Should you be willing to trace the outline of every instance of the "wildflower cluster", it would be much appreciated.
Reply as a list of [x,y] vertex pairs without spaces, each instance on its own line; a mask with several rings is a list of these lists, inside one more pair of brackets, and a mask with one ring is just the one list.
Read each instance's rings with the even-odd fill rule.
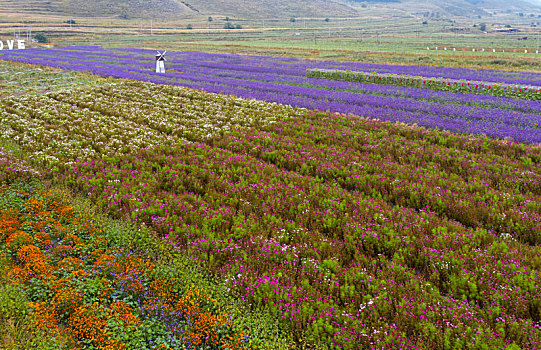
[[[541,341],[541,298],[538,292],[541,270],[541,151],[539,146],[388,122],[371,118],[307,110],[141,82],[123,82],[104,87],[9,99],[0,108],[1,131],[22,142],[20,147],[39,163],[55,165],[45,175],[81,192],[113,218],[135,221],[140,229],[149,228],[158,235],[149,247],[133,249],[138,230],[119,241],[100,235],[100,226],[57,199],[55,193],[19,192],[8,186],[2,188],[7,206],[2,206],[2,242],[13,262],[11,275],[26,285],[40,323],[60,333],[51,335],[82,347],[138,348],[179,347],[253,347],[254,334],[240,331],[230,316],[208,292],[195,283],[184,283],[177,273],[154,260],[161,244],[201,265],[225,281],[230,293],[255,309],[264,308],[289,332],[274,335],[292,340],[297,347],[354,349],[365,348],[539,348]],[[535,124],[539,111],[521,113],[517,135],[531,141],[539,140]],[[375,106],[391,97],[364,97],[365,109],[393,114],[401,111]],[[417,107],[427,108],[425,118],[434,118],[440,105],[409,101],[407,114]],[[288,97],[310,101],[307,87],[299,87]],[[470,105],[457,108],[474,120],[479,106]],[[526,112],[538,101],[516,102]],[[500,118],[489,127],[509,128]],[[276,93],[276,84],[265,85],[266,93]],[[451,118],[442,123],[449,126],[457,122]]]
[[35,170],[26,162],[21,160],[16,157],[10,152],[1,147],[0,148],[0,183],[7,184],[17,181],[30,181],[33,179],[39,178],[41,176],[39,172]]
[[195,285],[182,285],[176,278],[156,269],[156,264],[140,252],[134,251],[127,247],[114,246],[104,238],[102,230],[86,215],[63,203],[58,194],[53,191],[41,192],[31,186],[22,190],[17,186],[5,186],[0,193],[0,245],[11,259],[10,277],[24,286],[34,318],[33,327],[42,331],[51,339],[62,339],[65,348],[92,349],[175,349],[183,347],[187,349],[212,348],[240,349],[245,347],[247,337],[234,331],[231,318],[217,307],[217,301],[211,298],[205,290]]

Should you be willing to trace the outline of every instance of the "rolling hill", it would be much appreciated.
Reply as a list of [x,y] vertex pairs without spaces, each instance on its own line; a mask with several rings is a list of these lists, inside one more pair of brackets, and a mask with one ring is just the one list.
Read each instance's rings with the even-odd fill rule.
[[517,0],[513,1],[503,0],[400,0],[400,3],[391,4],[393,8],[398,9],[412,13],[433,12],[437,12],[444,16],[456,17],[457,16],[461,17],[484,16],[489,16],[497,12],[501,13],[512,12],[520,12],[531,13],[532,11],[541,15],[541,2],[534,0]]
[[386,9],[391,13],[397,10],[403,14],[417,14],[425,12],[435,12],[445,16],[456,16],[467,17],[481,15],[490,15],[495,12],[514,11],[541,14],[541,0],[516,0],[512,2],[505,0],[298,0],[294,1],[288,0],[125,0],[0,0],[0,12],[24,15],[54,15],[84,17],[152,18],[177,18],[212,15],[221,15],[236,18],[288,18],[293,16],[298,17],[355,17],[366,14],[372,8]]

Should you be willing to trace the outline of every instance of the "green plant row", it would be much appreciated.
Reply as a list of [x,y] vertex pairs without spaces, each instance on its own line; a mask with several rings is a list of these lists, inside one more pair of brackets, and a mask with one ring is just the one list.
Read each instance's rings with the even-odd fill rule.
[[392,74],[385,74],[374,72],[369,73],[343,70],[309,69],[306,76],[310,78],[327,79],[345,81],[410,87],[430,89],[438,91],[448,91],[462,93],[484,94],[485,95],[514,97],[524,99],[541,100],[541,88],[532,86],[526,86],[497,83],[472,81],[416,76]]

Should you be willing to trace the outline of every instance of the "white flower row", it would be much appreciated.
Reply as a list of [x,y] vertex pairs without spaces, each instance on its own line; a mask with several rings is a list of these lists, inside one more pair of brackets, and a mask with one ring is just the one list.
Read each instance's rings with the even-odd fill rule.
[[190,141],[204,141],[234,128],[274,122],[279,119],[290,117],[300,112],[292,107],[224,95],[211,94],[197,90],[139,82],[126,81],[92,89],[78,89],[52,93],[42,96],[11,97],[0,109],[0,132],[7,137],[19,143],[37,160],[45,164],[70,163],[74,161],[116,156],[133,152],[156,145],[170,145]]

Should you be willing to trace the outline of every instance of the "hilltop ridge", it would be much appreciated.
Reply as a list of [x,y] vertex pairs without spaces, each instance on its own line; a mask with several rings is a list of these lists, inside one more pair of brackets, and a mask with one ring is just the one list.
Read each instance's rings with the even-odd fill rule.
[[435,14],[439,16],[456,16],[469,17],[482,15],[489,16],[496,12],[514,11],[535,12],[541,13],[541,3],[533,0],[516,0],[511,3],[505,0],[346,0],[253,0],[249,1],[237,0],[0,0],[0,9],[2,13],[11,13],[19,15],[53,15],[87,17],[148,18],[185,18],[197,16],[216,15],[230,16],[234,18],[275,18],[304,17],[356,17],[369,14],[370,9],[376,8],[380,10],[414,16],[425,13]]

